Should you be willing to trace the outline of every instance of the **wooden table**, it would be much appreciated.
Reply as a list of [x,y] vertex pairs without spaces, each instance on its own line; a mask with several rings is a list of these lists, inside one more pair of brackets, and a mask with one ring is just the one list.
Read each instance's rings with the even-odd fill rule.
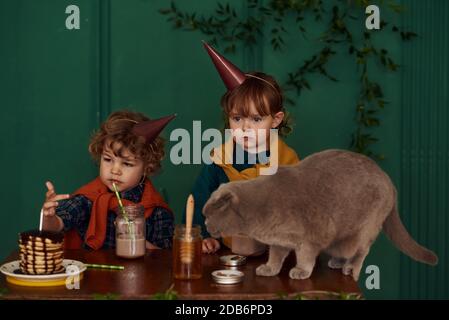
[[[215,255],[203,255],[203,277],[198,280],[174,280],[172,274],[172,250],[155,250],[147,251],[145,257],[135,260],[129,260],[117,258],[112,250],[89,251],[83,250],[67,250],[64,258],[77,260],[88,263],[123,265],[126,269],[120,270],[88,269],[80,283],[80,289],[69,290],[65,286],[53,287],[23,287],[7,283],[4,275],[0,273],[0,288],[5,288],[2,299],[87,299],[111,297],[122,299],[150,299],[155,294],[164,292],[173,285],[173,290],[177,292],[177,299],[279,299],[280,295],[286,295],[290,298],[294,295],[301,294],[305,296],[315,295],[321,298],[331,297],[328,292],[336,292],[332,297],[337,297],[337,293],[349,293],[360,296],[360,290],[357,284],[351,277],[342,275],[341,270],[332,270],[327,267],[324,260],[319,260],[310,279],[304,280],[293,280],[288,277],[288,271],[296,263],[293,253],[287,258],[279,275],[274,277],[266,277],[256,276],[255,269],[267,259],[266,255],[258,257],[249,257],[246,264],[238,269],[245,273],[245,278],[242,283],[234,285],[219,285],[214,283],[211,276],[211,271],[224,268],[219,265],[219,256],[230,253],[225,250],[221,250]],[[15,251],[7,258],[5,262],[17,260],[19,254]]]

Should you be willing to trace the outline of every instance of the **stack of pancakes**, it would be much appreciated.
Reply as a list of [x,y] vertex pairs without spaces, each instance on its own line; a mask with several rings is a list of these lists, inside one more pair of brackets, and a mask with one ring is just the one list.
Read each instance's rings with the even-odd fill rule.
[[63,243],[64,237],[63,233],[57,233],[45,231],[33,230],[32,231],[24,232],[19,234],[20,260],[20,269],[24,274],[45,275],[63,272],[65,270],[62,264],[64,258],[63,255]]

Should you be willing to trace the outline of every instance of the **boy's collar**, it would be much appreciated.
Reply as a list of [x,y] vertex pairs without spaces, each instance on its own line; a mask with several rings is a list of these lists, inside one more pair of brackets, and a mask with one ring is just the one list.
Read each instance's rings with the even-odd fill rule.
[[140,183],[133,188],[120,192],[121,197],[134,202],[139,202],[141,198],[142,194],[144,190],[144,183]]

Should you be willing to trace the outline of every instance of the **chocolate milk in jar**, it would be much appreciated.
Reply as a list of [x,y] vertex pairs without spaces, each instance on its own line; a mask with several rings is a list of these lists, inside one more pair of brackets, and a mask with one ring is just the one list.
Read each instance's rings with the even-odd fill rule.
[[115,210],[116,214],[117,214],[115,222],[116,232],[116,255],[119,257],[131,259],[141,257],[145,255],[146,235],[146,225],[144,215],[144,206],[135,204],[137,205],[130,205],[124,206],[124,213],[120,207]]

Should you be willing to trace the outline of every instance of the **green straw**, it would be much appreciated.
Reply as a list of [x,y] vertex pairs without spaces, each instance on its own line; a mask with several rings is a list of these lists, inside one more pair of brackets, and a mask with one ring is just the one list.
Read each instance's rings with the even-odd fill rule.
[[124,270],[125,267],[123,266],[113,265],[95,264],[85,264],[88,268],[105,269],[120,270]]
[[114,182],[112,184],[117,198],[123,215],[128,227],[128,231],[132,236],[134,240],[134,232],[132,232],[131,224],[128,218],[128,216],[122,202],[117,188]]
[[116,183],[112,183],[115,193],[119,203],[119,205],[126,221],[128,221],[127,213],[126,212],[121,200],[119,193],[115,184]]

